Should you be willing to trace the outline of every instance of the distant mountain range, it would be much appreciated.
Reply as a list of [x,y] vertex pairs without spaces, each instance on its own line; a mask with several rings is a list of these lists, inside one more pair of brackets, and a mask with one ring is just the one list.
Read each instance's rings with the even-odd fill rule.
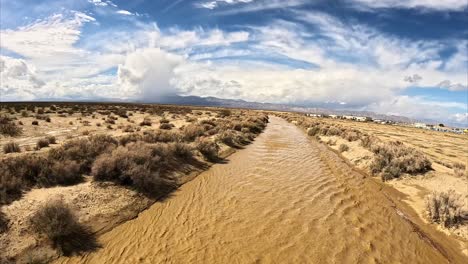
[[[237,108],[254,109],[267,110],[300,112],[305,113],[345,115],[366,116],[376,119],[380,119],[403,123],[407,123],[422,122],[430,124],[434,124],[443,123],[447,125],[466,128],[468,124],[458,123],[451,123],[428,119],[414,119],[402,116],[380,114],[368,111],[361,111],[336,109],[338,106],[332,104],[327,107],[315,107],[300,105],[267,103],[251,102],[243,100],[227,99],[223,99],[215,97],[183,96],[174,95],[162,97],[158,100],[138,101],[136,103],[158,103],[165,104],[188,105],[201,106],[224,107]],[[45,99],[45,98],[39,101],[69,101],[92,102],[122,102],[121,99],[98,98],[77,100],[69,99],[60,100],[54,99]],[[136,101],[125,101],[130,103]]]
[[145,103],[159,103],[172,104],[185,105],[208,106],[212,106],[236,108],[282,111],[288,111],[308,113],[345,115],[367,116],[376,119],[382,119],[396,122],[409,123],[415,122],[416,120],[405,117],[399,116],[378,114],[373,112],[365,111],[337,110],[325,108],[300,106],[285,104],[262,103],[245,101],[244,100],[224,99],[213,97],[183,96],[174,95],[165,97],[157,101],[145,101]]

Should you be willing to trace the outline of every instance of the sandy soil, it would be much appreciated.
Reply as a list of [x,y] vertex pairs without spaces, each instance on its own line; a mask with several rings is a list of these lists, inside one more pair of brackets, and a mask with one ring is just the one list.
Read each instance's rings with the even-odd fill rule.
[[[414,147],[428,156],[432,162],[433,170],[422,175],[404,175],[400,178],[385,182],[406,195],[404,200],[413,208],[417,211],[421,218],[425,220],[425,197],[435,191],[440,192],[446,192],[451,190],[460,196],[460,201],[463,205],[466,211],[468,211],[468,178],[457,176],[452,168],[447,167],[455,163],[467,164],[468,142],[468,136],[429,131],[414,128],[339,120],[321,119],[319,120],[331,123],[338,123],[346,127],[355,128],[384,140],[399,140],[406,144]],[[341,137],[333,136],[320,136],[321,140],[332,148],[338,150],[340,144],[346,144],[350,149],[341,154],[357,167],[368,172],[369,165],[372,160],[373,154],[369,151],[359,145],[359,141],[349,142]],[[454,234],[459,237],[464,241],[468,241],[468,225],[465,224],[457,228],[448,229],[437,227],[445,232]],[[442,152],[437,150],[442,148]]]

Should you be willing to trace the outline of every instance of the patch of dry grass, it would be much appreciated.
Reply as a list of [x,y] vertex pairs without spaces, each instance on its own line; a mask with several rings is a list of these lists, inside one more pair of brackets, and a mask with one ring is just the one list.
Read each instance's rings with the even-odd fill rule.
[[448,192],[435,192],[428,196],[425,201],[426,207],[426,213],[429,221],[443,225],[445,227],[449,227],[456,226],[460,224],[462,220],[462,208],[459,196],[452,191]]

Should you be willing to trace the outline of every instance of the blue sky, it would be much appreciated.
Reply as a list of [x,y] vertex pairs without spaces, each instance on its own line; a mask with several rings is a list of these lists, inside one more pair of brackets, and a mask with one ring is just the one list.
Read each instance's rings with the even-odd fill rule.
[[265,102],[316,105],[374,112],[466,124],[468,95],[467,82],[468,9],[466,0],[375,0],[288,0],[162,0],[158,1],[138,0],[0,0],[1,43],[0,74],[0,101],[8,101],[49,99],[90,99],[105,98],[121,100],[152,100],[168,94],[207,96]]

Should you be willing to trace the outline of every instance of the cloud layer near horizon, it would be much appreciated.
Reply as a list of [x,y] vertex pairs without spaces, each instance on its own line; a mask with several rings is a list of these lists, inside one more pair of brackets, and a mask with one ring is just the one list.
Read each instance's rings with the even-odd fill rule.
[[[331,103],[357,110],[369,110],[386,114],[404,115],[415,118],[428,118],[466,122],[466,104],[429,99],[422,96],[411,96],[403,92],[410,87],[435,88],[450,91],[466,91],[466,49],[468,42],[462,38],[420,40],[410,39],[383,32],[366,24],[355,21],[346,21],[322,11],[299,8],[305,1],[293,1],[283,4],[273,1],[266,5],[260,0],[229,1],[194,2],[193,8],[225,12],[253,12],[282,8],[284,17],[271,19],[266,23],[247,23],[228,28],[167,26],[161,29],[153,19],[140,20],[136,12],[130,12],[109,1],[90,1],[94,12],[86,12],[70,10],[52,14],[19,27],[1,30],[2,52],[0,59],[1,101],[53,98],[70,100],[104,98],[126,100],[155,100],[169,94],[209,96],[264,102],[302,104]],[[353,0],[353,8],[379,9],[395,6],[407,9],[421,7],[434,10],[461,9],[467,7],[459,1],[410,1],[405,5],[387,1],[374,2],[363,0]],[[102,24],[108,16],[116,16],[117,21],[123,20],[121,27],[106,27]]]

